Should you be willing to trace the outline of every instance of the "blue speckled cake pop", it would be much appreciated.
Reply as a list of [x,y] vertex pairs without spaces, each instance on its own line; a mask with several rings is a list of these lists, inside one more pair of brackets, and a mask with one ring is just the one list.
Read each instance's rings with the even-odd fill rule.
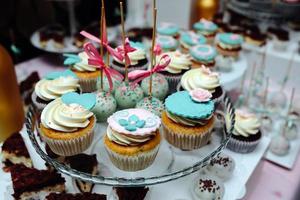
[[92,111],[95,115],[97,119],[97,122],[105,122],[109,116],[113,114],[116,111],[117,105],[116,101],[112,95],[112,94],[102,91],[103,92],[98,92],[96,98],[96,103]]
[[146,97],[137,103],[136,108],[141,108],[147,110],[160,117],[164,108],[164,104],[158,99],[154,97]]
[[[165,100],[163,99],[167,96],[169,89],[169,85],[167,80],[162,74],[156,73],[152,75],[152,96],[155,97],[160,100]],[[145,96],[149,96],[149,78],[151,77],[148,77],[142,80],[141,86],[144,92]]]
[[134,86],[134,87],[129,84],[125,82],[124,82],[120,84],[120,85],[115,91],[115,98],[117,102],[118,108],[121,109],[134,108],[139,101],[144,97],[143,91],[139,85]]

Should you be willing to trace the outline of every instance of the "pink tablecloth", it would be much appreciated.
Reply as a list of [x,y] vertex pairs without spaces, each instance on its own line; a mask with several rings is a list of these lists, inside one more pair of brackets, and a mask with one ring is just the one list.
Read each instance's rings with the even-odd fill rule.
[[[299,156],[293,170],[288,170],[274,164],[263,159],[258,167],[258,168],[247,183],[247,192],[244,198],[246,200],[285,200],[300,199],[300,198],[296,198],[298,188],[300,184],[300,161]],[[24,76],[29,73],[33,71],[38,71],[38,72],[42,78],[47,72],[55,70],[62,70],[66,68],[62,66],[62,59],[58,57],[54,56],[43,56],[38,58],[37,58],[21,63],[16,66],[16,72],[21,80],[20,76]]]

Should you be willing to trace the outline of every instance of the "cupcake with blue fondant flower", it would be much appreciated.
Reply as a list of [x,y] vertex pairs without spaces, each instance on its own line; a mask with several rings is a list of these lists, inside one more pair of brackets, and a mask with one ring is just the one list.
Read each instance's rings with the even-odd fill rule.
[[212,130],[214,126],[214,103],[211,99],[212,95],[208,90],[200,89],[193,90],[189,92],[187,91],[183,91],[177,92],[171,95],[166,99],[165,104],[166,109],[162,115],[162,123],[165,137],[168,142],[174,146],[183,150],[190,150],[197,149],[207,144],[212,134]]
[[142,109],[134,108],[136,109],[128,109],[119,111],[110,116],[107,121],[108,123],[107,132],[104,138],[104,143],[105,147],[110,159],[115,166],[120,169],[126,171],[135,171],[142,170],[150,166],[153,162],[156,156],[159,149],[159,145],[161,140],[159,130],[161,123],[160,118],[154,114],[146,110]]
[[179,45],[177,40],[172,37],[168,36],[158,36],[156,39],[156,43],[161,47],[163,52],[174,51],[177,49],[178,45]]
[[180,37],[179,36],[179,29],[178,25],[172,23],[168,23],[164,22],[160,24],[159,24],[157,28],[157,33],[160,35],[166,36],[170,36],[176,38]]
[[192,31],[187,31],[189,32],[183,32],[180,37],[180,41],[181,49],[183,53],[188,53],[189,49],[194,46],[201,44],[205,44],[207,40],[206,39],[203,35],[199,34],[196,34],[196,33]]
[[217,55],[217,52],[214,47],[205,44],[203,45],[199,45],[191,47],[189,52],[192,58],[192,63],[193,61],[192,67],[195,68],[201,67],[203,65],[206,67],[214,67],[215,65],[215,59]]
[[214,39],[215,36],[218,30],[218,26],[214,23],[211,21],[207,20],[203,18],[200,21],[196,22],[193,26],[194,30],[198,33],[204,35],[210,44],[213,43]]
[[241,35],[232,33],[219,33],[217,37],[216,50],[217,48],[218,53],[224,56],[237,58],[239,56],[239,52],[240,52],[242,48],[241,46],[243,42],[243,38]]

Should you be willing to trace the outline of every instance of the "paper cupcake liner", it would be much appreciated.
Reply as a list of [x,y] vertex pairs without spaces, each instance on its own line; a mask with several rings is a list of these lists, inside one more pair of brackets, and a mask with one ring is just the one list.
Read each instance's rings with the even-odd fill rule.
[[182,75],[182,74],[175,76],[174,75],[170,76],[163,74],[167,80],[169,85],[169,93],[173,93],[177,91],[176,90],[178,83],[180,83],[180,82]]
[[79,78],[79,83],[81,87],[82,91],[82,93],[88,93],[92,92],[97,91],[97,78],[88,78],[90,79]]
[[113,151],[108,148],[106,148],[106,150],[108,154],[110,159],[115,166],[120,169],[126,171],[137,171],[142,170],[146,168],[152,164],[153,162],[154,161],[159,149],[159,145],[152,150],[147,152],[142,152],[132,156],[119,154]]
[[75,155],[81,153],[87,149],[91,144],[93,140],[94,134],[94,125],[93,130],[80,137],[72,139],[64,140],[52,139],[47,137],[43,135],[43,137],[44,141],[48,144],[51,150],[56,154],[63,156],[70,156]]
[[43,103],[37,102],[37,96],[35,92],[33,92],[31,96],[32,101],[35,108],[35,111],[39,113],[41,113],[43,109],[48,105]]
[[260,139],[259,139],[255,141],[241,141],[236,139],[232,137],[231,137],[226,147],[232,151],[239,153],[249,153],[254,151],[260,141]]
[[[146,64],[140,66],[132,67],[133,66],[128,67],[128,73],[135,70],[146,70],[148,65],[148,61]],[[112,68],[116,70],[122,74],[125,75],[125,67],[121,67],[112,63]]]
[[192,150],[200,148],[203,146],[207,145],[211,137],[212,133],[213,125],[206,133],[202,133],[194,134],[193,135],[187,134],[177,133],[173,132],[164,125],[166,124],[162,124],[163,129],[165,137],[165,138],[169,143],[178,148],[184,150]]

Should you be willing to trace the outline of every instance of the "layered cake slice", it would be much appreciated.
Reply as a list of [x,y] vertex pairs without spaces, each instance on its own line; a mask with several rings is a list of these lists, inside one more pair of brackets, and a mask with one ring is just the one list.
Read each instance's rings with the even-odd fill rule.
[[70,194],[64,193],[56,194],[58,193],[52,193],[48,195],[45,200],[107,200],[106,195],[101,194],[89,193]]
[[[94,175],[97,175],[98,171],[98,162],[95,154],[91,155],[83,154],[78,154],[78,155],[67,157],[67,162],[69,163],[70,167],[79,171],[82,172]],[[82,192],[91,192],[94,186],[94,184],[90,183],[75,179],[76,186],[77,186],[81,193]]]
[[14,193],[12,196],[17,200],[29,199],[37,196],[41,192],[61,192],[65,191],[65,179],[61,175],[56,172],[47,170],[41,170],[30,168],[20,164],[11,167],[11,175],[13,186]]
[[11,136],[3,143],[2,150],[2,156],[3,154],[2,162],[4,163],[4,167],[3,170],[7,172],[10,171],[10,167],[16,164],[22,164],[28,167],[32,167],[32,161],[29,154],[23,139],[19,132],[15,133]]

